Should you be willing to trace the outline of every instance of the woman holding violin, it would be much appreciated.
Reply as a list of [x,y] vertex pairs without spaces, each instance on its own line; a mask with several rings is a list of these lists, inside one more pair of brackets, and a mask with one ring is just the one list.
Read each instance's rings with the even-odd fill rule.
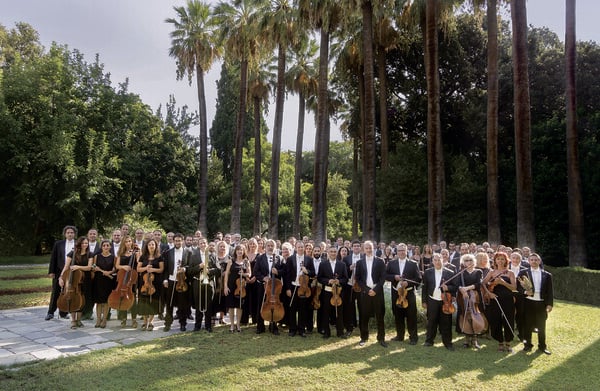
[[85,303],[85,289],[91,289],[91,286],[83,286],[84,276],[84,272],[92,269],[93,260],[90,256],[88,239],[85,237],[80,237],[75,244],[74,249],[67,254],[65,264],[58,281],[62,291],[57,303],[59,310],[71,313],[71,329],[75,329],[79,327],[83,327],[81,320],[81,311]]
[[144,322],[140,330],[152,331],[154,327],[152,322],[155,315],[159,313],[159,301],[161,290],[162,275],[164,270],[164,262],[160,252],[160,248],[155,240],[151,239],[145,243],[144,247],[141,253],[138,257],[137,270],[139,277],[139,292],[138,313],[142,315]]
[[498,351],[503,352],[512,352],[511,343],[514,337],[514,328],[515,306],[513,296],[513,291],[516,290],[516,278],[513,272],[509,268],[509,259],[507,253],[499,251],[495,253],[493,260],[495,266],[493,270],[489,272],[482,282],[484,293],[484,300],[489,302],[488,318],[491,335],[499,344]]
[[227,280],[225,280],[225,273],[227,265],[231,261],[229,246],[225,241],[222,240],[216,243],[216,263],[220,271],[221,278],[217,279],[216,290],[213,300],[213,306],[216,316],[216,320],[217,324],[225,324],[224,318],[224,314],[226,310],[226,298],[224,295],[224,288],[227,284]]
[[465,341],[462,346],[466,348],[473,347],[479,350],[478,336],[486,332],[487,328],[487,321],[480,306],[480,301],[479,291],[482,279],[482,270],[475,268],[475,257],[471,254],[466,254],[461,257],[461,264],[464,269],[458,281],[458,288],[457,301],[458,305],[457,328],[457,332],[465,334]]
[[[131,237],[125,235],[121,242],[117,256],[115,259],[115,268],[118,274],[122,276],[130,275],[135,278],[136,273],[123,273],[126,272],[130,272],[136,270],[138,250],[134,245]],[[130,309],[132,320],[131,327],[137,328],[137,323],[136,319],[137,311],[137,304],[134,302]],[[117,310],[118,319],[121,321],[121,327],[125,327],[127,319],[127,310]],[[137,291],[137,280],[131,282],[134,297]],[[120,270],[124,271],[119,273]]]
[[[252,323],[256,323],[260,306],[259,300],[263,297],[257,298],[257,285],[255,276],[251,276],[247,281],[246,288],[246,299],[243,303],[243,309],[241,321],[241,325],[247,325],[251,316],[252,319]],[[258,245],[255,238],[250,238],[247,242],[247,247],[246,256],[249,262],[250,270],[254,268],[258,254]]]
[[114,270],[114,256],[111,252],[111,244],[109,240],[103,240],[100,245],[101,252],[95,255],[93,259],[92,269],[94,276],[92,283],[93,298],[96,305],[96,323],[95,327],[106,328],[107,315],[110,308],[108,304],[108,298],[115,286],[115,279],[113,276]]
[[251,271],[249,265],[249,261],[246,255],[246,247],[242,244],[235,246],[233,258],[229,260],[226,267],[224,280],[226,284],[222,290],[226,298],[226,305],[228,310],[230,322],[230,332],[233,333],[234,331],[241,332],[241,319],[243,311],[242,307],[246,296],[246,282],[251,276]]

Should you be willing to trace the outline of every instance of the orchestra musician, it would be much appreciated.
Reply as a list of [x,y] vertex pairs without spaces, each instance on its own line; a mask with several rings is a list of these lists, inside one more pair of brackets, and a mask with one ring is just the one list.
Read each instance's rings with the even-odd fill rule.
[[321,299],[321,306],[323,313],[323,338],[329,338],[331,334],[329,319],[335,319],[337,337],[343,338],[347,338],[348,334],[344,334],[343,309],[344,303],[342,298],[339,306],[335,306],[331,304],[332,298],[334,294],[334,289],[338,290],[337,294],[340,295],[341,287],[345,286],[348,280],[347,268],[345,263],[336,259],[337,253],[336,247],[330,246],[327,250],[327,260],[321,262],[317,276],[317,280],[323,287]]
[[452,342],[452,315],[443,312],[443,306],[442,293],[453,293],[457,290],[454,281],[446,282],[450,280],[454,274],[451,270],[442,267],[442,256],[438,253],[432,253],[432,261],[433,267],[426,269],[423,276],[422,299],[422,306],[427,312],[427,325],[426,340],[423,346],[433,346],[438,328],[442,337],[442,341],[445,347],[449,350],[454,350]]
[[251,271],[249,267],[249,262],[246,255],[246,248],[242,243],[235,246],[232,257],[226,267],[224,280],[226,284],[224,287],[224,294],[226,298],[226,305],[228,310],[230,323],[230,332],[241,332],[241,319],[243,310],[242,307],[244,299],[243,291],[245,291],[245,280],[251,277]]
[[[410,344],[415,346],[418,341],[417,322],[417,311],[415,291],[421,281],[421,277],[418,263],[407,258],[407,245],[401,242],[397,247],[397,257],[388,262],[386,269],[386,280],[392,281],[391,298],[392,311],[395,320],[396,336],[392,338],[392,341],[403,341],[405,336],[405,329],[408,330]],[[399,292],[405,296],[406,307],[397,304]]]
[[178,274],[182,274],[185,278],[186,269],[183,265],[183,242],[184,238],[182,234],[176,233],[173,237],[173,247],[163,253],[164,262],[163,283],[163,297],[166,307],[166,312],[164,330],[166,332],[170,330],[173,320],[173,309],[176,305],[177,309],[176,313],[180,324],[180,331],[186,331],[188,317],[191,313],[191,308],[187,291],[177,291],[176,284],[178,280]]
[[[360,241],[354,240],[352,243],[352,253],[342,258],[347,267],[347,273],[349,277],[348,282],[342,286],[342,297],[344,304],[344,325],[349,334],[351,334],[354,328],[358,326],[357,317],[357,305],[360,306],[360,302],[358,300],[359,294],[353,290],[355,280],[355,276],[354,272],[356,265],[365,256],[361,253],[362,247]],[[339,249],[340,253],[344,250]]]
[[[137,305],[136,312],[142,315],[144,322],[140,330],[152,331],[154,327],[153,322],[154,316],[160,313],[161,282],[164,269],[164,260],[160,253],[160,248],[158,242],[154,239],[146,240],[140,256],[138,253],[137,268],[138,278],[139,296],[139,301]],[[151,282],[150,273],[154,277]],[[145,287],[146,283],[153,285]]]
[[[311,305],[310,296],[310,278],[315,277],[313,258],[305,254],[305,245],[303,241],[297,241],[295,245],[296,252],[286,260],[284,278],[284,289],[287,296],[290,300],[288,322],[289,320],[289,335],[292,337],[297,334],[302,337],[306,337],[306,331],[308,320],[308,313]],[[307,277],[308,281],[306,285],[309,296],[299,294],[301,286],[300,280],[301,276]]]
[[[265,297],[265,284],[269,278],[276,278],[281,279],[283,272],[283,261],[280,255],[276,254],[276,242],[269,238],[265,243],[265,253],[258,256],[253,270],[253,274],[256,278],[257,284],[257,293],[260,298]],[[259,310],[258,314],[256,334],[260,334],[265,332],[265,320],[269,322],[269,319],[263,319]],[[279,331],[277,326],[277,322],[270,322],[269,327],[269,331],[275,335],[279,335]]]
[[361,339],[359,345],[364,346],[369,336],[369,319],[374,312],[377,324],[377,341],[383,348],[388,346],[385,340],[385,327],[384,322],[385,308],[385,304],[383,292],[383,286],[385,279],[386,266],[382,259],[374,255],[374,246],[372,241],[364,241],[364,248],[365,256],[356,264],[355,273],[356,280],[361,290],[359,294],[359,321],[360,335]]

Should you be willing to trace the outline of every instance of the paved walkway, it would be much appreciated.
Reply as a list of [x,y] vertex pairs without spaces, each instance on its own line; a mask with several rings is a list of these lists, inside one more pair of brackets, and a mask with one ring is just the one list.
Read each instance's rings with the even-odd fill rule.
[[[147,341],[160,337],[180,333],[178,326],[167,333],[163,332],[164,322],[155,317],[153,323],[156,327],[150,332],[129,327],[121,328],[118,320],[109,320],[105,329],[94,327],[95,321],[83,321],[84,327],[74,330],[70,329],[70,319],[58,319],[58,311],[52,320],[44,321],[48,306],[4,310],[0,311],[0,366],[5,366],[39,360],[86,353],[90,351],[131,344],[142,341]],[[116,318],[116,311],[112,310],[113,319]],[[131,319],[126,324],[131,325]]]

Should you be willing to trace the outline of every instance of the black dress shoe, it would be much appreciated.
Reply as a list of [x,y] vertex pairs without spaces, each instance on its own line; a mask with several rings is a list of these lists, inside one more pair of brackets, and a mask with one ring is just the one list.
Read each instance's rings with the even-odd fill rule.
[[546,355],[551,355],[552,353],[547,349],[538,349],[537,352],[542,353]]
[[294,331],[289,331],[289,333],[288,333],[290,337],[294,337],[296,334],[296,332]]
[[523,349],[524,352],[530,352],[532,350],[532,346],[530,345],[525,345]]
[[279,335],[280,334],[278,329],[274,329],[272,333],[275,335]]
[[324,334],[322,336],[323,339],[327,339],[330,338],[330,335]]
[[394,336],[396,337],[391,338],[391,341],[398,341],[400,342],[404,339],[402,339],[398,336]]
[[194,327],[193,332],[197,332],[201,331],[201,328],[199,327]]
[[430,342],[425,342],[423,345],[423,346],[428,347],[430,347],[434,345]]
[[46,321],[50,320],[54,318],[54,314],[48,313],[45,318]]
[[299,336],[303,338],[306,338],[307,337],[305,333],[299,333]]
[[185,332],[186,330],[186,325],[181,325],[180,327],[180,331]]
[[347,331],[345,335],[345,338],[349,338],[352,334],[352,331]]
[[347,335],[348,334],[342,333],[341,334],[337,334],[337,337],[344,339],[347,339],[348,338]]
[[359,342],[359,346],[364,346],[366,343],[366,341],[361,339]]
[[69,319],[69,315],[67,314],[63,315],[59,314],[59,318],[62,319]]
[[417,340],[410,340],[409,344],[411,345],[415,345],[417,344]]
[[446,346],[445,346],[447,350],[452,351],[454,351],[454,349],[453,345],[448,345]]
[[210,333],[214,332],[213,331],[212,328],[207,328],[206,331]]
[[260,334],[265,333],[265,330],[258,330],[257,328],[256,333],[256,334]]
[[380,346],[382,346],[382,347],[386,348],[388,347],[388,343],[386,341],[382,340],[379,341]]

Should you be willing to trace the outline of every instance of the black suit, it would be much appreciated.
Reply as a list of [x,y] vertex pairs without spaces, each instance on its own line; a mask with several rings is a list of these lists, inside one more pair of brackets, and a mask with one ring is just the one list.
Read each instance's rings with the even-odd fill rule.
[[[525,347],[532,348],[532,333],[534,328],[538,328],[538,347],[541,351],[546,349],[546,322],[548,315],[546,308],[548,306],[553,306],[553,288],[552,275],[540,267],[541,275],[541,286],[536,286],[535,282],[533,278],[531,269],[522,270],[519,276],[527,276],[533,285],[533,290],[540,293],[540,301],[534,300],[532,296],[529,296],[524,299],[524,335],[523,335]],[[524,289],[519,281],[518,286],[519,292],[524,293]]]
[[182,256],[180,265],[176,265],[175,256],[175,248],[165,251],[162,255],[164,261],[163,282],[168,281],[167,287],[162,286],[163,288],[163,300],[166,307],[165,326],[169,329],[173,321],[173,307],[177,306],[177,314],[180,326],[184,327],[187,323],[187,319],[191,312],[189,297],[188,292],[180,292],[175,289],[176,281],[169,280],[169,278],[174,272],[177,266],[183,267],[183,261],[186,251],[182,247]]
[[[197,331],[201,329],[202,319],[205,318],[205,330],[212,331],[213,298],[214,294],[215,278],[219,278],[221,273],[220,269],[216,266],[216,258],[213,253],[207,256],[198,248],[192,248],[184,251],[182,264],[186,269],[186,274],[187,280],[190,285],[191,300],[191,304],[195,311],[195,325],[194,330]],[[201,269],[200,264],[204,264]]]
[[[270,256],[265,253],[257,257],[255,265],[254,264],[253,275],[256,277],[257,291],[258,298],[263,298],[265,293],[264,286],[264,278],[266,277],[281,278],[284,268],[282,256],[274,254]],[[262,317],[260,309],[259,308],[257,323],[257,333],[261,333],[265,331],[264,319]],[[271,276],[271,270],[269,267],[269,256],[273,261],[272,265],[277,271],[278,274]],[[272,322],[269,326],[269,330],[274,333],[278,333],[276,322]],[[262,303],[260,303],[261,307]]]
[[[345,283],[342,287],[342,298],[344,302],[344,325],[347,331],[351,331],[358,325],[357,318],[357,306],[360,306],[360,302],[358,301],[359,293],[353,291],[352,286]],[[354,253],[351,253],[343,259],[344,264],[346,265],[348,278],[350,279],[353,277],[353,273],[350,268],[353,263],[353,259]],[[364,259],[364,254],[360,254],[360,260]],[[354,279],[356,278],[354,273]]]
[[[385,309],[385,303],[383,291],[383,286],[385,282],[386,271],[386,267],[384,262],[381,258],[373,257],[371,272],[371,277],[373,285],[372,287],[367,286],[368,274],[367,261],[364,257],[356,264],[355,273],[355,278],[361,289],[359,300],[359,324],[361,340],[366,341],[369,336],[369,319],[374,312],[377,323],[377,340],[381,342],[385,340],[385,327],[384,323]],[[371,289],[376,293],[373,297],[368,294]]]
[[[442,341],[446,347],[452,347],[452,315],[443,313],[442,308],[442,301],[433,298],[434,291],[437,287],[435,277],[435,267],[426,270],[423,276],[422,299],[422,303],[426,303],[427,309],[427,325],[426,344],[433,344],[437,333],[438,327],[442,337]],[[447,268],[442,268],[442,281],[447,281],[455,274]],[[455,294],[457,287],[454,280],[447,284],[448,293]]]
[[[303,334],[305,333],[307,326],[309,307],[311,303],[308,296],[299,296],[298,291],[298,286],[296,284],[299,255],[295,254],[287,258],[285,266],[284,279],[284,290],[291,292],[288,320],[289,322],[289,330],[292,335],[296,333]],[[313,258],[305,255],[303,257],[303,265],[307,270],[309,278],[315,276],[315,272]]]
[[[57,301],[61,292],[61,288],[58,281],[65,265],[66,253],[66,239],[55,241],[51,255],[48,274],[53,274],[52,285],[52,289],[48,313],[53,315],[57,308]],[[60,317],[66,317],[69,313],[60,311],[59,312]]]
[[[418,341],[417,322],[417,312],[415,290],[421,280],[418,264],[414,261],[406,259],[404,269],[400,272],[400,262],[397,258],[387,263],[386,272],[386,280],[392,281],[391,300],[392,311],[394,315],[397,339],[401,342],[404,338],[405,332],[405,323],[408,330],[410,341],[415,343]],[[406,299],[409,307],[405,308],[395,305],[399,295],[397,291],[399,282],[395,280],[396,275],[400,275],[401,277],[412,281],[407,281],[406,294]]]
[[332,286],[329,281],[337,278],[341,287],[346,286],[348,281],[347,266],[341,261],[336,261],[333,270],[329,259],[321,262],[316,280],[323,285],[321,305],[323,312],[323,319],[324,337],[330,337],[331,333],[329,320],[335,317],[337,336],[341,337],[344,333],[343,314],[344,306],[348,304],[343,302],[340,306],[335,307],[331,305],[332,293]]

